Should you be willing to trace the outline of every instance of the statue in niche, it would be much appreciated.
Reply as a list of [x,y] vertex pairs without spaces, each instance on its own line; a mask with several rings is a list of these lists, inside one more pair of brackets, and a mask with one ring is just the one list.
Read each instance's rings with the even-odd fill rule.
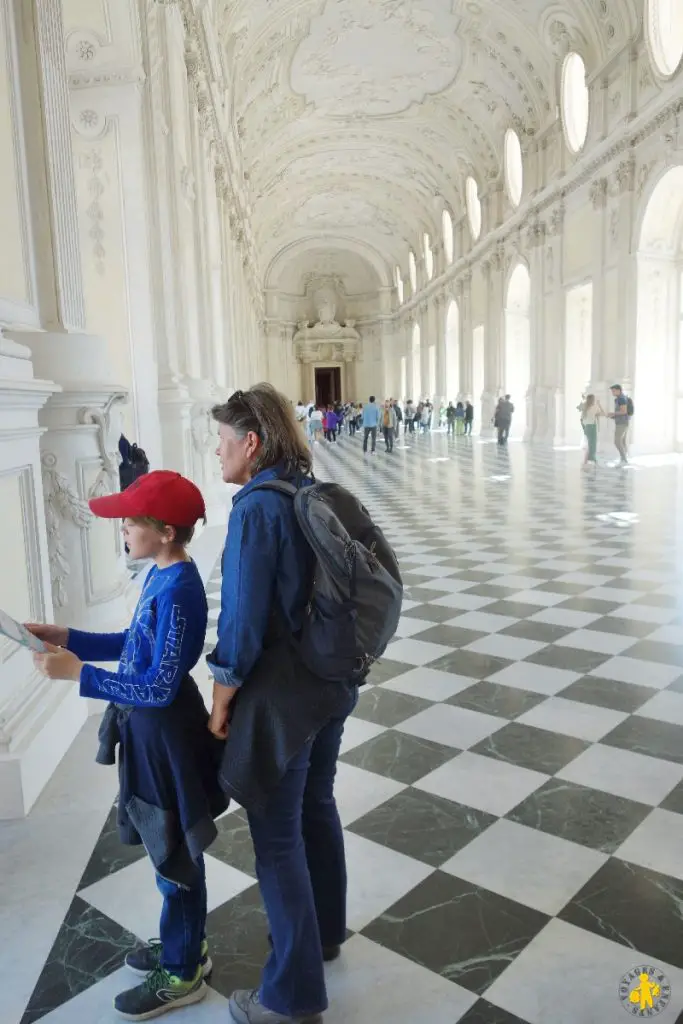
[[337,284],[334,278],[312,282],[314,286],[310,294],[314,304],[318,319],[311,328],[304,320],[298,322],[294,342],[322,340],[357,342],[361,339],[354,326],[354,321],[346,321],[344,325],[340,324],[336,318],[338,298]]

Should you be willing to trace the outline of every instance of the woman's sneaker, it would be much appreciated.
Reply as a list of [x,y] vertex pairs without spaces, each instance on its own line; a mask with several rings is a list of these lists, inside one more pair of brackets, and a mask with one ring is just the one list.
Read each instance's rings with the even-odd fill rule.
[[171,974],[161,967],[156,967],[141,984],[116,996],[114,1000],[114,1008],[121,1018],[132,1021],[146,1021],[161,1015],[170,1010],[200,1002],[208,994],[208,989],[203,979],[202,969],[198,967],[194,978],[188,981]]
[[[152,939],[146,946],[128,953],[125,958],[125,966],[138,976],[145,977],[161,965],[162,943],[157,939]],[[212,971],[212,961],[208,954],[208,941],[203,940],[201,946],[201,957],[200,964],[203,977],[207,977]]]

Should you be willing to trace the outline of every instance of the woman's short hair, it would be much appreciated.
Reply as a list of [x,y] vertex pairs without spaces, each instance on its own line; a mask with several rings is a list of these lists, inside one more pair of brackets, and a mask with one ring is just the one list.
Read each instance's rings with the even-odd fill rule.
[[312,468],[312,457],[301,428],[295,418],[294,411],[288,399],[268,383],[260,383],[245,391],[236,391],[226,403],[215,406],[212,410],[212,416],[218,422],[230,426],[240,438],[245,438],[251,431],[259,437],[260,445],[253,467],[254,473],[281,463],[289,474],[310,473]]

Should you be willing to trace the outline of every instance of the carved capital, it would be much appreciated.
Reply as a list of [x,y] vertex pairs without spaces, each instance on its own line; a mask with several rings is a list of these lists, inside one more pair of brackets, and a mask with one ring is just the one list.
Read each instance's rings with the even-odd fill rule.
[[636,186],[636,163],[634,155],[630,155],[627,159],[621,162],[618,166],[615,172],[614,179],[615,187],[617,194],[622,195],[627,194],[634,191]]
[[594,209],[604,209],[607,203],[609,182],[607,178],[602,177],[595,180],[590,186],[589,195]]
[[548,228],[548,234],[552,236],[561,235],[564,229],[565,211],[564,203],[562,201],[558,206],[554,207],[551,213]]

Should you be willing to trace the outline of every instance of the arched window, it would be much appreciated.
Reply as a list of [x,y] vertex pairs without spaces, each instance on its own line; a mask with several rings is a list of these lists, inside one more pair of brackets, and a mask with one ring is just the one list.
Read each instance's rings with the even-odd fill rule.
[[434,262],[430,236],[426,231],[423,236],[423,248],[425,264],[425,268],[428,280],[432,280],[434,269]]
[[571,151],[576,154],[581,150],[585,142],[589,123],[589,92],[586,83],[586,71],[584,61],[578,53],[572,52],[565,58],[562,75],[562,114],[566,140]]
[[411,292],[414,296],[417,291],[417,272],[415,256],[411,249],[409,252],[409,273],[411,288]]
[[475,242],[478,239],[481,232],[481,224],[482,220],[481,205],[477,183],[473,177],[469,176],[466,182],[466,200],[467,210],[472,237]]
[[673,75],[678,68],[683,57],[683,5],[680,0],[648,0],[647,9],[647,25],[650,48],[656,68],[665,76]]
[[444,209],[442,213],[442,229],[444,250],[446,261],[449,265],[453,262],[454,254],[454,229],[453,220],[449,210]]
[[506,131],[504,151],[505,159],[505,171],[508,194],[512,205],[517,207],[521,200],[523,188],[523,167],[522,152],[519,137],[513,129]]
[[401,269],[398,265],[395,268],[395,281],[397,292],[399,304],[403,304],[404,300],[404,287]]

